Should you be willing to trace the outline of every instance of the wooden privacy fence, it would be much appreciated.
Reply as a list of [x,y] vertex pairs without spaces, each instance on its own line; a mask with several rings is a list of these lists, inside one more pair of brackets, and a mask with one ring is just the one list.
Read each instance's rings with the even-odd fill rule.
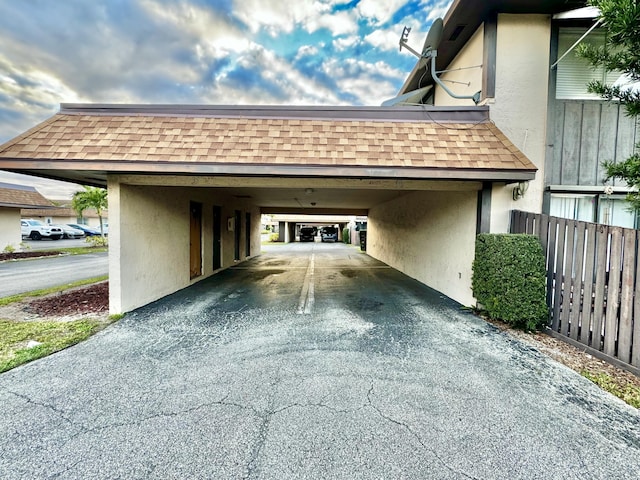
[[638,374],[640,366],[640,266],[638,251],[640,237],[637,230],[591,223],[513,210],[511,217],[511,232],[532,234],[540,238],[546,257],[547,279],[547,301],[550,311],[549,328],[556,334],[575,344],[580,344],[593,353],[598,352],[617,363],[622,363]]

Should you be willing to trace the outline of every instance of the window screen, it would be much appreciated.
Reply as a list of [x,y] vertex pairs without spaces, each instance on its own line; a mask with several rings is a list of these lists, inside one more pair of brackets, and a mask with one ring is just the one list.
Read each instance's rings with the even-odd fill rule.
[[[599,80],[612,85],[620,76],[621,72],[613,72],[605,73],[604,68],[600,67],[594,69],[586,60],[579,58],[574,50],[558,63],[556,82],[556,99],[600,99],[600,96],[587,92],[587,84],[593,80]],[[558,57],[562,56],[587,30],[578,28],[561,28],[559,32],[558,45]],[[603,46],[605,38],[604,32],[597,29],[587,36],[581,43],[587,43],[596,46]]]

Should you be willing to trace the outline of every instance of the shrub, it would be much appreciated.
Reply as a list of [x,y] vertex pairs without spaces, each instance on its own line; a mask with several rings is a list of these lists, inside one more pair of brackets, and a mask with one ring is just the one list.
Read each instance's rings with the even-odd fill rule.
[[342,231],[342,239],[343,243],[348,244],[350,244],[350,230],[348,227],[344,227]]
[[278,242],[279,240],[279,233],[271,233],[270,236],[270,242]]
[[479,234],[476,239],[476,249],[473,267],[472,287],[474,295],[483,310],[492,318],[504,321],[518,328],[522,328],[528,331],[542,329],[547,325],[548,315],[545,292],[546,276],[544,254],[539,240],[535,236],[518,234]]
[[14,253],[16,249],[13,245],[14,244],[7,244],[4,249],[3,252],[4,253]]
[[85,238],[85,242],[90,244],[91,247],[104,247],[108,246],[108,238],[106,237],[99,236],[95,235],[97,236],[89,236]]

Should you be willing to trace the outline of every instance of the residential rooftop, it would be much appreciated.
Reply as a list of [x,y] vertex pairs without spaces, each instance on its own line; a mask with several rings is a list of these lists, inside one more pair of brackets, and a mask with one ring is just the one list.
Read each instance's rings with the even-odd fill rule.
[[0,147],[0,168],[23,173],[30,173],[92,185],[105,186],[107,173],[130,173],[263,176],[412,178],[457,180],[461,179],[515,181],[533,179],[536,168],[502,133],[490,120],[488,107],[287,107],[255,106],[63,104],[59,113]]

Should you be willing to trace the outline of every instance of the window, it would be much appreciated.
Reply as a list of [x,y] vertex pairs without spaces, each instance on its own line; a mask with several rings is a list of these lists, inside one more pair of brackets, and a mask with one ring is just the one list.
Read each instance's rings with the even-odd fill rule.
[[[602,67],[594,68],[585,60],[576,56],[575,49],[558,63],[556,82],[556,99],[590,99],[599,100],[600,96],[587,92],[587,84],[593,80],[599,80],[612,85],[620,76],[621,72],[612,72],[606,73]],[[558,42],[558,59],[573,46],[587,30],[579,28],[560,28]],[[603,31],[596,29],[580,42],[599,46],[604,45],[605,36]]]
[[604,196],[599,200],[598,222],[600,223],[628,228],[636,228],[638,224],[637,221],[637,215],[629,209],[629,205],[623,197]]
[[596,195],[575,195],[551,194],[550,215],[553,216],[591,222],[595,220],[595,213]]
[[590,194],[551,194],[549,214],[552,216],[590,222],[595,222],[608,225],[629,228],[638,228],[640,225],[637,214],[629,209],[629,205],[623,196],[618,195]]

